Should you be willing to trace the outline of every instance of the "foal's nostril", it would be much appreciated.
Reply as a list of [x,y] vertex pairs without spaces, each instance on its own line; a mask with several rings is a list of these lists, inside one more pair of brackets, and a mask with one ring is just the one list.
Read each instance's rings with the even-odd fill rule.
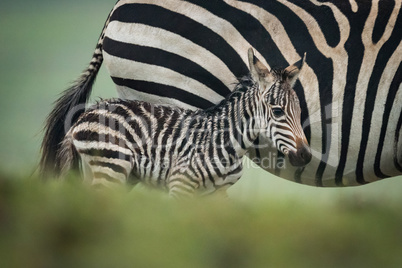
[[290,151],[288,155],[290,162],[293,166],[304,166],[308,164],[311,160],[312,159],[312,155],[309,147],[303,144],[299,147],[298,147],[297,151]]

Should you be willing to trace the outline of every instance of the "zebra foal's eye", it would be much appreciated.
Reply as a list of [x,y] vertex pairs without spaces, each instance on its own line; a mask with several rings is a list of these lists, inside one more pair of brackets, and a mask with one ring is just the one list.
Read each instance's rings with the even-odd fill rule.
[[280,108],[277,107],[273,108],[272,109],[273,113],[275,117],[280,117],[284,115],[284,111]]

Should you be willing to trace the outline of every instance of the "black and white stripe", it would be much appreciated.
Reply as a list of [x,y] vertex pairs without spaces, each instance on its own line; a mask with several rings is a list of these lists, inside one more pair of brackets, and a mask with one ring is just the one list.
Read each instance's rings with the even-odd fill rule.
[[[261,164],[263,168],[284,178],[305,184],[324,186],[358,185],[384,178],[402,174],[402,135],[401,129],[402,93],[401,87],[402,73],[402,20],[400,0],[345,1],[249,0],[239,1],[231,0],[211,1],[195,0],[185,1],[128,0],[117,2],[106,25],[105,36],[101,40],[104,62],[117,86],[118,94],[122,98],[169,104],[191,109],[210,107],[220,101],[234,88],[231,83],[235,77],[240,77],[247,73],[247,48],[251,46],[265,65],[272,66],[286,66],[296,61],[307,51],[307,64],[294,88],[300,100],[302,124],[313,153],[313,158],[309,165],[302,169],[286,165],[285,169]],[[250,151],[250,157],[257,162],[276,152],[276,148],[263,148]],[[44,148],[56,146],[45,139]],[[261,136],[257,142],[262,145],[268,142]]]
[[[218,190],[222,191],[236,182],[242,174],[242,158],[258,136],[263,135],[271,137],[276,147],[290,158],[292,163],[299,166],[307,164],[312,158],[300,122],[300,108],[297,96],[291,88],[298,76],[300,65],[293,65],[284,70],[276,70],[269,72],[254,55],[250,48],[251,75],[242,79],[234,92],[226,99],[216,106],[205,110],[188,110],[176,107],[156,105],[140,101],[118,100],[102,101],[84,113],[68,132],[61,148],[57,161],[61,170],[65,172],[71,168],[75,151],[79,155],[89,181],[94,185],[112,186],[117,183],[136,182],[140,181],[152,186],[168,190],[171,196],[192,195],[196,192],[207,195]],[[302,148],[297,147],[302,142]]]

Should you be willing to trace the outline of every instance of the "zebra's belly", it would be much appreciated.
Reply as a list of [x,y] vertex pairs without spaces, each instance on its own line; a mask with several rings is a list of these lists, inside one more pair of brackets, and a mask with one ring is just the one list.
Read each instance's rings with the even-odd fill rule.
[[208,163],[201,167],[196,165],[197,160],[195,156],[190,153],[188,156],[173,158],[173,161],[169,163],[166,162],[162,164],[158,162],[153,161],[148,158],[144,161],[138,160],[131,171],[131,177],[139,181],[148,187],[168,191],[171,189],[173,184],[177,182],[184,185],[192,186],[195,194],[201,196],[210,194],[218,190],[222,190],[224,191],[238,181],[242,174],[242,160],[240,159],[231,165],[226,167],[215,165],[215,163]]

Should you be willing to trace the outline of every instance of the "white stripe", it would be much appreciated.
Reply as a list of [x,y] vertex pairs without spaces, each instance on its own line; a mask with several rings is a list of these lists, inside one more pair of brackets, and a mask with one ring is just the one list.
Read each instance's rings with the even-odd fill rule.
[[[205,9],[197,5],[184,1],[166,1],[144,0],[124,1],[130,3],[141,3],[150,4],[162,7],[173,12],[181,14],[201,24],[221,36],[228,44],[232,46],[235,51],[238,52],[244,63],[248,66],[248,58],[247,51],[251,46],[247,41],[237,30],[231,23],[217,16]],[[212,73],[216,74],[220,73],[224,77],[217,77],[223,81],[225,81],[229,78],[221,70],[209,63],[207,70],[217,70]],[[190,51],[190,55],[185,57],[193,60],[199,56],[194,54],[194,51]],[[206,54],[199,54],[201,62],[208,64],[202,56]],[[176,42],[171,49],[176,50],[175,46],[178,47]],[[230,85],[233,81],[229,81],[226,85]],[[266,64],[265,60],[261,59],[264,64]],[[256,56],[261,56],[258,52]],[[153,38],[152,43],[156,41]],[[213,58],[207,57],[208,60]],[[178,54],[183,53],[179,51]]]
[[132,152],[128,149],[123,148],[120,146],[115,144],[103,142],[93,141],[89,142],[73,140],[73,143],[75,147],[79,150],[81,149],[83,150],[96,149],[105,149],[123,153],[127,155],[132,155]]
[[236,80],[235,76],[223,62],[216,56],[204,48],[177,34],[158,28],[142,24],[134,23],[125,23],[116,21],[112,21],[108,26],[107,37],[117,41],[155,48],[170,52],[191,60],[205,69],[222,81],[228,87]]
[[[112,169],[108,167],[101,166],[95,165],[90,165],[91,169],[93,172],[93,173],[97,172],[106,174],[115,179],[121,181],[121,183],[125,183],[126,181],[126,175],[122,173],[116,172]],[[98,179],[94,178],[94,181]]]
[[121,134],[121,132],[117,131],[116,131],[97,122],[84,122],[79,124],[73,128],[72,133],[75,134],[82,131],[87,131],[87,130],[98,133],[98,134],[103,135],[111,135],[119,139],[124,141],[129,149],[134,150],[133,147],[132,143],[128,140],[126,136]]
[[[371,10],[362,33],[362,40],[365,48],[363,60],[360,71],[357,84],[352,119],[352,131],[349,144],[345,170],[346,174],[349,170],[351,174],[353,174],[358,156],[362,134],[362,127],[365,101],[361,100],[366,100],[368,84],[370,80],[378,54],[384,43],[389,39],[398,14],[401,7],[401,1],[397,1],[384,32],[384,34],[379,41],[375,44],[372,43],[372,38],[374,27],[374,25],[378,15],[378,9],[379,1],[375,0],[372,5]],[[378,91],[382,91],[380,87]]]
[[[388,124],[384,143],[383,148],[380,165],[382,172],[387,175],[400,175],[400,172],[395,170],[394,164],[392,160],[394,156],[394,151],[395,143],[394,145],[396,126],[402,111],[402,84],[400,84],[399,88],[394,100],[392,109],[390,115]],[[382,90],[389,88],[396,71],[398,67],[402,60],[402,41],[400,43],[388,62],[384,70],[383,75],[380,80],[379,89],[377,93],[377,98],[383,95],[386,96]],[[382,122],[383,107],[376,104],[375,109],[373,112],[372,125],[375,126],[375,122]],[[370,139],[368,144],[371,145],[371,132],[370,135]],[[373,137],[374,140],[377,137]],[[402,148],[398,148],[401,150]]]
[[129,161],[122,159],[111,158],[99,156],[91,156],[91,160],[96,161],[113,164],[119,166],[120,166],[126,170],[127,174],[130,174],[132,167],[132,163]]
[[[395,75],[395,73],[402,59],[402,44],[401,42],[390,58],[385,68],[379,83],[374,108],[372,115],[371,125],[364,162],[365,173],[374,175],[374,163],[380,136],[382,123],[386,100],[389,93],[390,86]],[[394,166],[393,161],[388,160],[393,158],[394,141],[393,137],[396,130],[396,124],[399,118],[402,101],[398,102],[398,95],[400,98],[402,94],[396,94],[393,110],[396,114],[390,114],[386,135],[381,158],[389,161],[382,161],[380,166],[384,168],[383,173],[387,174],[386,170],[392,174],[392,171]]]
[[107,59],[105,62],[111,76],[120,78],[144,81],[157,83],[179,88],[192,93],[205,99],[213,103],[215,103],[224,98],[201,83],[187,76],[185,76],[170,69],[154,65],[137,62],[132,61],[116,57],[104,52],[104,58]]
[[118,86],[116,85],[119,98],[123,99],[132,100],[139,100],[148,102],[156,104],[175,106],[181,107],[185,109],[195,110],[198,108],[196,107],[188,104],[172,98],[166,97],[162,97],[158,95],[155,95],[142,92],[123,86]]
[[358,10],[358,6],[356,0],[349,0],[351,7],[352,10],[355,14]]

